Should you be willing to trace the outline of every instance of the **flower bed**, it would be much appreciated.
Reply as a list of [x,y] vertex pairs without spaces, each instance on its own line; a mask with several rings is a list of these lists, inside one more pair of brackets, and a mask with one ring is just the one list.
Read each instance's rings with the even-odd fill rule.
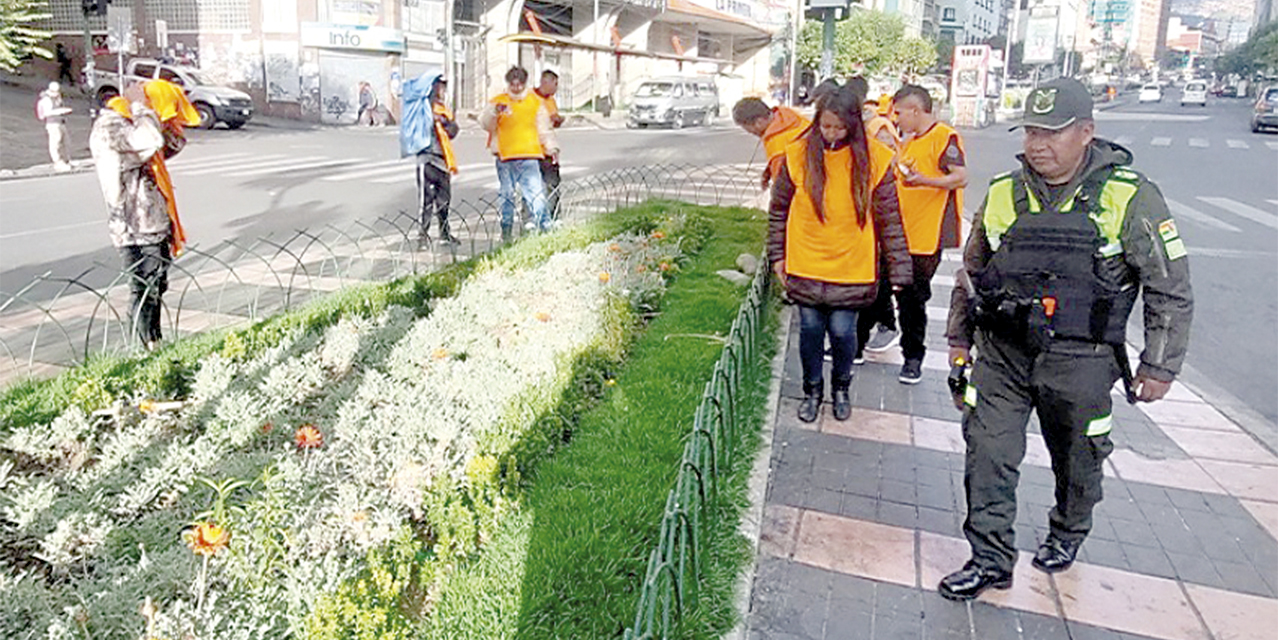
[[[606,366],[619,360],[634,330],[636,315],[653,310],[690,234],[681,217],[663,217],[657,230],[651,213],[527,242],[493,261],[479,265],[454,297],[434,299],[429,311],[393,305],[396,296],[317,312],[306,321],[276,322],[202,342],[190,367],[162,367],[162,376],[136,363],[115,363],[80,373],[74,389],[64,381],[7,393],[0,411],[6,418],[0,462],[2,569],[0,573],[0,637],[247,638],[293,636],[318,638],[403,637],[430,612],[449,573],[486,543],[510,508],[526,466],[559,443],[567,425],[552,412],[590,386],[604,388]],[[13,416],[33,416],[31,397],[61,398],[65,408],[52,420],[14,425]],[[401,298],[428,299],[443,286],[417,283],[386,285]],[[636,230],[594,243],[601,232],[621,226]]]

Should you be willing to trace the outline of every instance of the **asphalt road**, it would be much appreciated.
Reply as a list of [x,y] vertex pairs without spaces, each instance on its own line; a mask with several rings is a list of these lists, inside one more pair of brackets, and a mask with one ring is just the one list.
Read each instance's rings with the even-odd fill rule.
[[[1098,114],[1098,134],[1128,146],[1136,156],[1135,166],[1157,182],[1171,203],[1191,256],[1197,307],[1185,381],[1194,383],[1214,404],[1232,406],[1272,428],[1278,420],[1278,192],[1278,135],[1251,134],[1247,129],[1248,103],[1241,100],[1213,100],[1205,109],[1174,104],[1126,105]],[[284,129],[251,125],[240,131],[195,131],[192,143],[172,165],[187,233],[194,242],[210,245],[226,238],[257,236],[330,223],[336,224],[414,207],[415,197],[411,164],[400,161],[393,129]],[[0,291],[12,292],[40,273],[70,274],[97,262],[113,265],[118,261],[106,235],[100,194],[93,173],[0,182]],[[622,167],[660,163],[702,164],[760,162],[762,153],[754,139],[721,121],[716,127],[681,130],[562,130],[564,180]],[[1013,168],[1021,136],[1000,126],[965,134],[973,186],[967,199],[973,209],[984,195],[983,185],[992,175]],[[495,170],[478,131],[464,131],[457,144],[462,174],[456,179],[454,198],[469,199],[496,192]]]

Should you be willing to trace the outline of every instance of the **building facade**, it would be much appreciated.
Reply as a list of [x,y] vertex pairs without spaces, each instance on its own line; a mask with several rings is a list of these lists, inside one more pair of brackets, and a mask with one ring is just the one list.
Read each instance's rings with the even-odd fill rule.
[[1001,0],[938,0],[938,39],[949,40],[958,45],[974,44],[981,43],[999,33],[1003,9]]

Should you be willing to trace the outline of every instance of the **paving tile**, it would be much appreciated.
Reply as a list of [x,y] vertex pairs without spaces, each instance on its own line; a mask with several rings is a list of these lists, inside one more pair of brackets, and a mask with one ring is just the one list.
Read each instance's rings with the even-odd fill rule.
[[1223,582],[1223,588],[1232,591],[1265,597],[1273,597],[1278,596],[1278,591],[1257,571],[1257,567],[1248,561],[1238,562],[1214,560],[1213,563]]
[[830,514],[837,514],[840,510],[843,494],[837,490],[821,487],[812,487],[805,495],[802,506],[807,509],[818,511]]
[[886,501],[879,501],[876,519],[880,523],[908,529],[913,529],[917,527],[918,521],[917,507],[912,504],[903,504]]
[[1121,544],[1110,540],[1099,539],[1089,536],[1081,548],[1082,552],[1086,554],[1086,558],[1081,558],[1086,562],[1103,566],[1126,570],[1131,569]]
[[1179,524],[1174,524],[1167,526],[1153,526],[1154,532],[1164,550],[1170,553],[1192,554],[1200,556],[1204,553],[1197,538],[1190,530]]
[[1026,441],[1026,455],[1022,463],[1038,466],[1050,468],[1051,464],[1050,454],[1041,435],[1033,434],[1027,434]]
[[959,515],[955,511],[933,509],[920,506],[918,510],[918,529],[942,535],[957,537],[961,535],[961,523]]
[[1026,640],[1070,640],[1070,635],[1064,620],[1055,616],[1048,616],[1020,613],[1019,617],[1021,621],[1022,637]]
[[934,588],[924,585],[920,592],[920,598],[922,605],[922,617],[925,637],[944,637],[948,635],[958,635],[965,638],[970,634],[970,619],[968,608],[962,604],[945,600]]
[[832,606],[825,627],[825,638],[832,640],[847,638],[868,638],[872,637],[873,619],[868,609],[864,610],[850,610]]
[[878,583],[870,579],[841,573],[828,572],[830,577],[831,604],[833,608],[850,608],[859,609],[866,613],[871,612],[875,602]]
[[974,631],[973,637],[979,640],[1022,640],[1019,621],[1017,611],[987,604],[978,600],[971,604],[972,627]]
[[1213,493],[1225,493],[1225,489],[1195,461],[1166,459],[1158,460],[1147,458],[1129,450],[1115,450],[1108,459],[1121,478],[1129,482],[1141,482],[1161,486]]
[[795,560],[812,566],[893,583],[913,586],[915,582],[914,557],[914,534],[910,530],[859,520],[807,511],[802,514],[798,540],[794,556]]
[[1199,464],[1210,476],[1230,494],[1237,497],[1263,501],[1273,501],[1278,498],[1274,489],[1278,486],[1278,468],[1268,466],[1249,464],[1241,464],[1200,459]]
[[1207,430],[1236,432],[1240,430],[1238,426],[1208,404],[1197,402],[1181,402],[1165,400],[1152,403],[1143,403],[1138,406],[1152,421],[1160,425],[1169,425],[1191,427]]
[[1176,574],[1165,552],[1160,548],[1151,548],[1121,544],[1123,555],[1126,559],[1131,571],[1140,574],[1166,578],[1174,578]]
[[917,487],[917,503],[922,507],[947,511],[955,511],[958,498],[954,489],[949,483],[947,473],[945,485],[933,486],[920,483]]
[[1168,551],[1167,556],[1172,565],[1178,579],[1184,582],[1216,587],[1225,587],[1224,582],[1217,572],[1210,559],[1200,555],[1190,555]]
[[908,415],[901,413],[891,413],[854,407],[848,421],[838,421],[827,415],[820,422],[822,432],[847,437],[860,438],[909,446],[911,441]]
[[916,484],[885,479],[880,482],[880,496],[883,500],[911,505],[916,504],[917,500]]
[[1157,548],[1161,545],[1152,527],[1144,522],[1134,521],[1132,522],[1123,522],[1120,527],[1117,523],[1114,528],[1119,541],[1125,545],[1136,545],[1144,547]]
[[1278,625],[1278,600],[1235,593],[1218,589],[1189,584],[1185,585],[1186,591],[1217,640],[1267,640],[1274,637],[1274,630]]
[[1220,460],[1267,465],[1272,466],[1278,465],[1278,459],[1244,432],[1229,432],[1209,431],[1195,428],[1163,426],[1163,431],[1170,437],[1187,453],[1195,458]]
[[1071,570],[1057,574],[1052,578],[1059,591],[1065,617],[1069,620],[1167,640],[1207,640],[1208,636],[1176,581],[1086,564],[1076,564]]
[[875,498],[866,496],[844,493],[838,514],[849,518],[874,521],[877,516],[878,502]]
[[926,418],[914,417],[911,420],[914,442],[916,446],[934,450],[961,454],[965,452],[965,446],[960,423]]
[[800,510],[793,507],[777,504],[765,504],[763,518],[760,529],[759,554],[784,558],[788,558],[792,556],[797,538]]
[[1278,539],[1278,504],[1271,502],[1264,502],[1252,500],[1240,500],[1239,502],[1242,507],[1253,516],[1258,523],[1266,529],[1273,538]]

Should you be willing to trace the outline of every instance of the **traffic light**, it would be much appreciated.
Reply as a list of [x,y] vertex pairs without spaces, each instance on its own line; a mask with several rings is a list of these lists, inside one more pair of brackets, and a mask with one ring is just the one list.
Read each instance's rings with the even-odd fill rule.
[[81,0],[82,11],[87,16],[104,16],[107,12],[107,7],[111,0]]

